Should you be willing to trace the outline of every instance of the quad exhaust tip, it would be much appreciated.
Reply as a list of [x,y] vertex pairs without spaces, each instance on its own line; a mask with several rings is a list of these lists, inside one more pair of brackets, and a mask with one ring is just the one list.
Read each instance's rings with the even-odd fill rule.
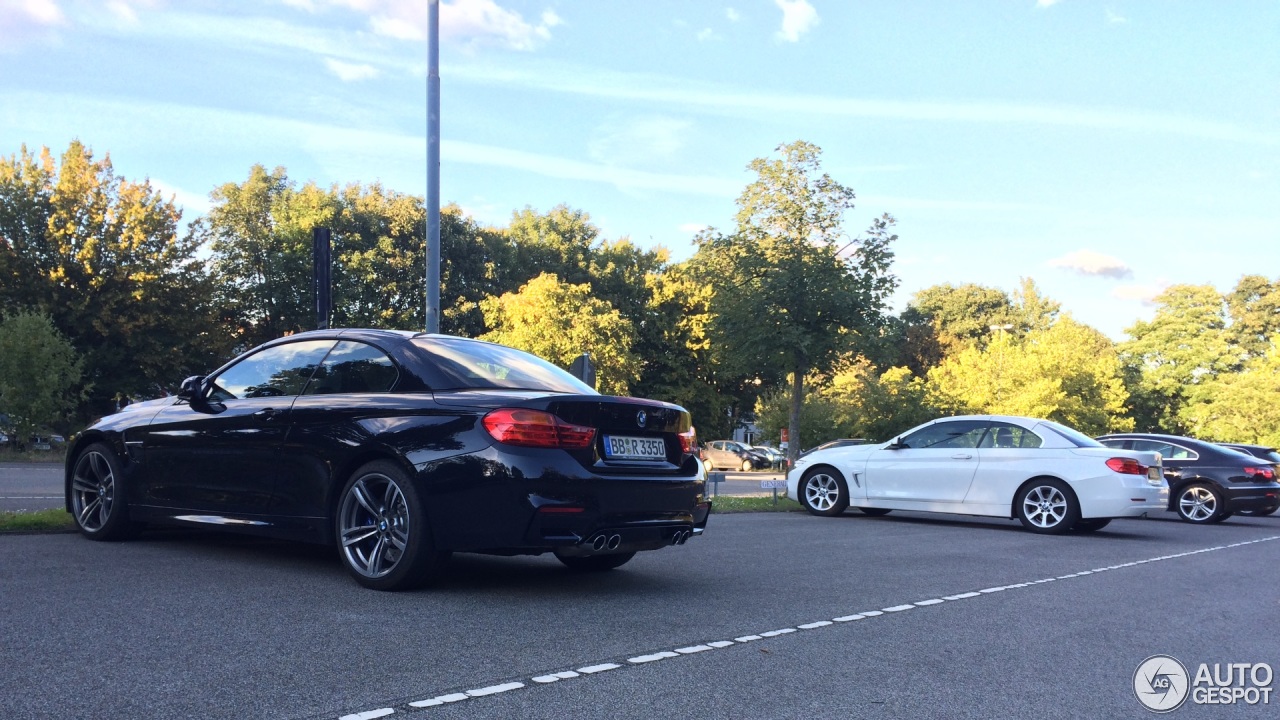
[[621,538],[619,534],[615,534],[610,536],[607,542],[607,548],[610,550],[616,550],[619,546],[621,542]]
[[591,544],[592,549],[597,552],[602,550],[606,547],[607,540],[605,535],[601,534],[596,536],[595,536]]
[[692,533],[691,531],[677,531],[673,534],[671,544],[674,545],[682,545],[691,537]]

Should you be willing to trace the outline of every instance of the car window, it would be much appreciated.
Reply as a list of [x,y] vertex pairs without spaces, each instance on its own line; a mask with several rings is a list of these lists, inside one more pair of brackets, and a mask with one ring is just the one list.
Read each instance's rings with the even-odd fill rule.
[[430,354],[430,361],[439,378],[432,390],[479,389],[514,389],[597,395],[595,390],[568,372],[530,353],[490,343],[436,336],[414,337],[412,343]]
[[937,423],[921,429],[903,438],[902,443],[908,448],[917,449],[940,448],[976,448],[988,424],[986,421],[955,421]]
[[1103,447],[1103,445],[1095,439],[1067,426],[1051,421],[1042,421],[1036,425],[1036,429],[1045,432],[1050,432],[1058,435],[1077,447],[1083,448],[1090,447]]
[[398,376],[398,371],[389,357],[381,351],[365,343],[350,341],[342,341],[332,348],[321,364],[303,393],[307,395],[345,393],[382,393],[390,391]]
[[992,423],[986,434],[982,439],[980,447],[998,449],[1012,449],[1037,448],[1041,446],[1042,440],[1039,436],[1029,430],[1022,427],[1006,423]]
[[211,399],[222,402],[234,399],[289,396],[294,396],[301,393],[324,356],[335,344],[335,340],[309,340],[273,346],[247,356],[214,378],[210,395]]
[[1116,449],[1132,449],[1129,445],[1130,441],[1125,439],[1104,439],[1099,442],[1106,447]]

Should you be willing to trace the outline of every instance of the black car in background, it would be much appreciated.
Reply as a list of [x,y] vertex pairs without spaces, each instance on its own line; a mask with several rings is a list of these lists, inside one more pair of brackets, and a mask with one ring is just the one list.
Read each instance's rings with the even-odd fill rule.
[[1177,512],[1183,520],[1194,523],[1213,523],[1222,521],[1236,513],[1270,514],[1280,505],[1280,486],[1277,482],[1275,466],[1261,459],[1208,442],[1186,437],[1159,434],[1126,433],[1101,436],[1096,439],[1105,446],[1121,449],[1159,452],[1162,456],[1165,477],[1170,486],[1170,510]]
[[[1254,456],[1272,464],[1276,471],[1280,473],[1280,451],[1272,447],[1261,445],[1237,443],[1217,443],[1225,447]],[[1269,509],[1259,510],[1242,511],[1242,514],[1251,515],[1269,515],[1275,513],[1280,506],[1274,506]]]
[[426,584],[453,550],[511,555],[553,553],[568,568],[608,571],[629,561],[635,553],[683,543],[704,530],[710,508],[689,414],[679,406],[651,400],[602,396],[565,371],[530,354],[494,344],[449,336],[377,330],[326,330],[298,334],[258,346],[206,377],[187,378],[178,396],[133,404],[93,425],[71,440],[66,468],[66,506],[86,538],[108,540],[126,537],[142,523],[210,527],[334,545],[349,574],[366,587],[391,591]]

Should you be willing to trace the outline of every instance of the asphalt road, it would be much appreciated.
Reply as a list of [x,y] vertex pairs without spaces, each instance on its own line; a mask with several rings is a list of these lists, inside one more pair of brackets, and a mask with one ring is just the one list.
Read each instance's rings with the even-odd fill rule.
[[[1234,518],[1218,526],[1193,527],[1169,518],[1117,521],[1098,534],[1048,537],[1025,534],[1016,523],[897,513],[876,519],[854,513],[832,519],[784,513],[713,516],[707,535],[682,546],[643,554],[618,571],[593,575],[571,574],[552,559],[457,556],[438,588],[393,595],[363,590],[346,576],[328,549],[204,533],[154,532],[125,543],[93,543],[73,534],[0,536],[0,690],[5,718],[549,718],[1081,718],[1149,717],[1131,689],[1136,666],[1152,654],[1170,654],[1188,665],[1264,661],[1280,671],[1276,618],[1280,610],[1280,518]],[[1176,716],[1270,718],[1276,707],[1206,707],[1187,705]],[[418,710],[409,704],[458,695],[469,699]]]
[[63,465],[59,463],[0,463],[0,511],[26,511],[46,509],[64,506],[63,493]]

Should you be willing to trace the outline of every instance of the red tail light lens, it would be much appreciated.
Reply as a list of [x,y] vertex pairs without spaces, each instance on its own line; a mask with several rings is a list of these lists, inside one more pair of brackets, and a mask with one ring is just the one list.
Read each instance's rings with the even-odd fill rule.
[[697,449],[696,430],[692,427],[688,430],[678,434],[682,454],[697,454]]
[[1273,480],[1275,477],[1275,471],[1269,467],[1244,467],[1243,470],[1246,475],[1267,480]]
[[482,421],[485,428],[494,439],[505,444],[529,447],[572,449],[583,449],[591,446],[595,436],[595,428],[568,424],[553,414],[542,411],[514,408],[502,408],[488,413]]
[[1123,458],[1115,457],[1107,460],[1106,465],[1115,472],[1122,474],[1146,475],[1148,468],[1132,458]]

